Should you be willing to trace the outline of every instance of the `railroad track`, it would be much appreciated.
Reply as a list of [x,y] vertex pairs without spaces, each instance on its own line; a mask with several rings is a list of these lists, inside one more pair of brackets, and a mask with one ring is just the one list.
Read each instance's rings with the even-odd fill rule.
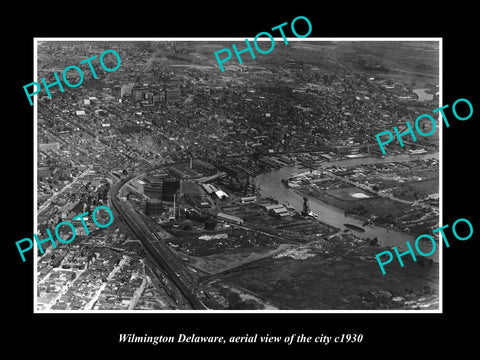
[[135,175],[130,175],[130,176],[122,180],[112,188],[111,195],[111,202],[115,211],[117,212],[126,224],[141,241],[147,250],[157,263],[166,273],[192,307],[194,309],[206,309],[205,305],[203,305],[185,283],[182,278],[181,272],[179,269],[175,269],[167,260],[168,256],[167,250],[161,247],[165,245],[155,237],[151,232],[144,229],[135,218],[133,214],[123,207],[118,198],[117,195],[121,187],[127,182],[132,179]]

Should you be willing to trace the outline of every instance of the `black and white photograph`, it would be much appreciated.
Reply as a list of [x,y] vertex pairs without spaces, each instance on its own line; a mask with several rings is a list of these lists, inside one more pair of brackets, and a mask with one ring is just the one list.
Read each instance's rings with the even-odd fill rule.
[[[35,246],[37,269],[36,310],[43,311],[281,310],[390,310],[439,310],[439,235],[416,239],[439,228],[439,196],[440,164],[439,119],[431,112],[439,108],[441,39],[287,39],[266,37],[266,41],[238,39],[181,41],[165,39],[37,40],[37,79],[41,79],[37,99],[37,239],[54,238]],[[211,55],[239,54],[222,65]],[[468,104],[458,104],[458,114],[468,115]],[[256,55],[232,49],[231,44],[251,49]],[[409,238],[414,252],[398,255],[408,250],[405,240]],[[269,54],[260,54],[257,49],[274,48]],[[376,140],[376,134],[388,131],[385,135]],[[420,113],[430,116],[416,120]]]
[[349,3],[224,4],[144,3],[32,5],[8,15],[16,20],[4,23],[4,74],[3,188],[4,274],[2,281],[6,352],[21,356],[31,349],[36,357],[73,356],[89,358],[174,357],[227,358],[249,356],[313,357],[326,359],[398,356],[437,357],[449,351],[468,355],[476,345],[475,298],[478,269],[478,180],[476,172],[479,103],[475,11],[463,3],[444,5]]

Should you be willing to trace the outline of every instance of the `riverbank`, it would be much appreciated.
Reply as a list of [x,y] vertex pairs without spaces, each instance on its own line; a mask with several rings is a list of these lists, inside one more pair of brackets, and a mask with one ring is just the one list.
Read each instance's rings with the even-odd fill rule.
[[[383,216],[391,216],[392,220],[405,206],[404,204],[397,204],[390,200],[382,198],[364,199],[356,203],[349,206],[344,206],[344,203],[324,192],[318,191],[306,191],[299,189],[293,189],[299,196],[316,199],[343,210],[345,217],[350,217],[362,223],[362,228],[364,228],[366,222],[370,226],[381,227],[388,231],[400,231],[413,237],[420,235],[413,232],[401,228],[392,222],[379,222],[378,219],[379,213]],[[363,206],[364,208],[363,212],[368,213],[368,215],[362,215],[352,211],[359,206]],[[389,203],[385,205],[385,199]],[[376,220],[372,220],[372,215]]]
[[437,159],[417,159],[401,165],[393,162],[385,164],[367,164],[352,166],[341,166],[298,173],[287,179],[281,179],[282,183],[300,193],[322,201],[344,211],[346,215],[354,214],[361,217],[363,222],[369,222],[392,229],[393,225],[397,229],[416,237],[429,231],[438,224],[439,218],[438,200],[439,184],[438,168],[439,164]]
[[[288,179],[295,173],[305,169],[297,164],[293,166],[287,166],[260,175],[255,178],[256,187],[260,187],[259,193],[264,197],[268,197],[276,200],[280,203],[287,204],[300,212],[303,207],[303,197],[307,195],[311,211],[317,214],[322,222],[345,231],[344,223],[348,223],[362,227],[366,220],[359,220],[358,216],[349,216],[345,211],[326,202],[304,193],[299,193],[296,189],[288,188],[282,184],[281,179]],[[415,239],[411,234],[394,227],[389,226],[386,228],[380,224],[375,224],[375,226],[365,226],[365,232],[360,235],[365,238],[378,238],[380,244],[387,247],[396,246],[400,250],[407,250],[405,246],[407,240]],[[364,164],[374,164],[394,162],[406,162],[415,160],[430,159],[438,159],[438,153],[430,153],[419,155],[408,155],[388,156],[384,158],[372,158],[350,159],[342,161],[331,162],[322,164],[322,168],[326,168],[332,166],[352,166]],[[430,258],[436,262],[440,261],[437,251]],[[394,208],[396,204],[389,205]]]

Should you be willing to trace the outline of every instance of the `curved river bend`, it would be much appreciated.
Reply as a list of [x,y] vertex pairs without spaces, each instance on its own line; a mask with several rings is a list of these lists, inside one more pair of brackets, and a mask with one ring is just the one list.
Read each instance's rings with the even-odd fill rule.
[[[362,233],[353,232],[361,237],[365,237],[372,238],[377,237],[381,244],[387,246],[397,246],[398,249],[406,250],[405,243],[408,239],[412,245],[415,239],[410,235],[400,231],[388,230],[382,227],[362,226],[362,222],[354,218],[345,215],[343,210],[325,203],[318,199],[305,195],[309,200],[309,204],[312,211],[316,213],[321,221],[341,229],[346,229],[344,224],[349,223],[363,227],[366,231]],[[289,205],[300,211],[303,206],[303,196],[296,193],[293,189],[285,187],[281,182],[281,179],[287,179],[295,172],[307,170],[300,165],[294,165],[292,166],[286,166],[268,173],[258,175],[255,179],[256,185],[260,187],[260,192],[263,196],[272,198]],[[341,166],[408,161],[423,159],[438,158],[438,153],[414,155],[401,155],[387,156],[384,158],[362,158],[328,162],[322,163],[320,167]],[[439,257],[439,251],[435,251],[430,258],[437,262]]]

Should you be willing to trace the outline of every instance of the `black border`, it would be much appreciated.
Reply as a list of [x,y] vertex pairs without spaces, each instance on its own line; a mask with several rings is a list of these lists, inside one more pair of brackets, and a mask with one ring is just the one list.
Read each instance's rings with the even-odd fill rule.
[[[2,142],[4,161],[5,249],[4,316],[12,315],[12,320],[4,324],[8,333],[7,344],[16,350],[31,348],[37,353],[64,354],[126,353],[153,354],[165,356],[164,350],[187,351],[227,351],[276,350],[286,354],[302,350],[311,351],[314,356],[350,351],[359,354],[384,357],[400,352],[408,357],[423,353],[431,355],[445,349],[459,347],[465,352],[474,345],[474,332],[469,328],[475,309],[476,272],[474,267],[478,246],[478,229],[469,241],[453,241],[450,248],[444,250],[443,314],[70,314],[33,314],[33,290],[32,257],[23,264],[13,242],[33,234],[33,168],[33,109],[26,101],[22,86],[32,81],[33,67],[33,37],[71,37],[184,37],[249,37],[301,15],[308,17],[313,25],[312,37],[443,37],[443,103],[451,105],[457,98],[468,98],[474,106],[474,116],[466,122],[454,121],[443,133],[443,188],[444,224],[451,224],[458,218],[468,218],[477,229],[478,217],[474,211],[476,180],[476,119],[480,110],[478,96],[474,89],[479,78],[476,52],[474,8],[457,2],[448,9],[436,8],[421,9],[418,5],[401,4],[361,5],[338,4],[338,8],[326,7],[322,4],[306,5],[302,8],[276,4],[263,11],[243,3],[201,4],[200,9],[191,8],[187,3],[181,4],[182,10],[174,11],[161,4],[112,3],[108,9],[102,9],[97,5],[74,6],[70,9],[45,6],[23,13],[20,23],[3,32],[7,38],[4,58],[7,81],[4,106],[8,115],[4,119],[7,128]],[[204,335],[241,335],[255,333],[277,335],[304,334],[314,336],[324,334],[333,335],[343,333],[364,333],[363,343],[338,346],[312,344],[302,345],[201,345],[197,344],[161,345],[118,344],[118,333],[130,333],[158,335],[176,335],[180,333]]]

